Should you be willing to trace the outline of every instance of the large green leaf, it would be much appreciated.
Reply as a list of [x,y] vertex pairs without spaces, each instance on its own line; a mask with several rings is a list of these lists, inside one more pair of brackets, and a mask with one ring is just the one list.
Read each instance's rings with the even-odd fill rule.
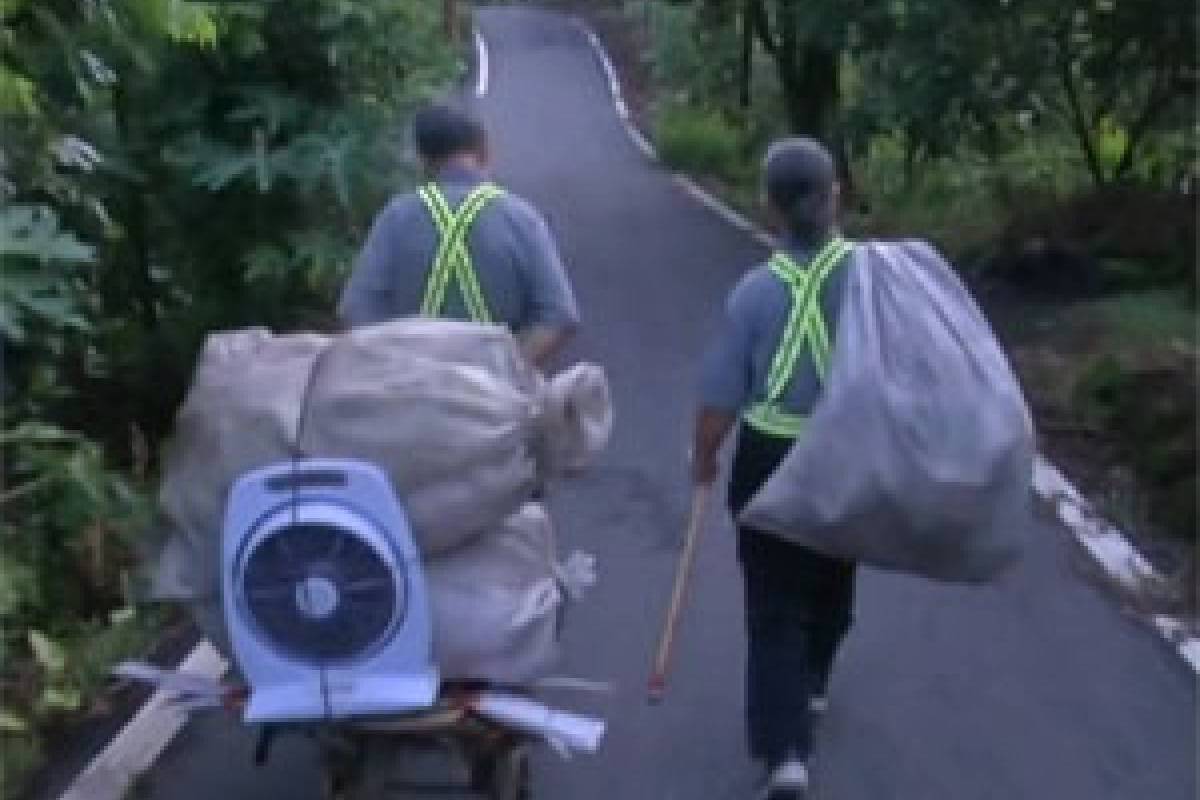
[[8,618],[24,606],[37,606],[39,598],[39,588],[37,584],[37,573],[28,565],[17,561],[13,555],[0,550],[0,621]]
[[27,638],[36,661],[46,672],[56,675],[65,671],[67,664],[66,650],[57,642],[38,630],[29,630]]
[[21,734],[28,732],[29,728],[29,723],[23,717],[13,710],[4,707],[0,707],[0,733]]
[[38,112],[37,97],[37,85],[28,77],[15,71],[0,61],[0,114],[18,114],[33,115]]
[[39,704],[45,709],[51,711],[74,712],[83,707],[83,699],[80,690],[74,687],[60,686],[50,686],[43,689]]
[[127,5],[147,32],[169,38],[176,41],[211,46],[216,44],[218,32],[215,20],[208,4],[189,0],[125,0]]
[[[87,263],[94,261],[95,251],[93,247],[79,241],[74,234],[60,226],[57,214],[50,207],[39,205],[15,204],[0,210],[0,258],[15,255],[32,257],[42,262]],[[4,273],[8,277],[7,259]]]

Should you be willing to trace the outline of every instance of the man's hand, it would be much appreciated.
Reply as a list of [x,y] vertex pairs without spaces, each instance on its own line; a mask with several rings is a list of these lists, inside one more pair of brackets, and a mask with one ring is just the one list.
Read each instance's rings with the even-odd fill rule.
[[540,326],[523,331],[517,335],[518,342],[522,351],[532,364],[540,370],[545,370],[550,360],[561,351],[574,335],[575,325],[558,327]]
[[723,441],[736,422],[736,414],[728,411],[703,407],[697,415],[692,454],[692,476],[694,484],[706,486],[715,482],[719,474],[718,454]]
[[719,475],[719,465],[716,457],[707,457],[699,458],[693,452],[691,465],[692,479],[693,483],[697,485],[708,486],[714,483]]

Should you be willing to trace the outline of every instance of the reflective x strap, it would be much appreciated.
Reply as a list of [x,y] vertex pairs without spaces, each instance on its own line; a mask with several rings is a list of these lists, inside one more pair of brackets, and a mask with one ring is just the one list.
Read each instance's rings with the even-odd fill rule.
[[490,185],[483,185],[474,190],[463,202],[457,213],[452,212],[439,191],[435,200],[440,208],[444,223],[448,222],[448,231],[443,235],[442,258],[447,265],[442,273],[444,279],[441,302],[435,311],[440,312],[444,302],[445,285],[452,273],[456,279],[469,315],[474,322],[491,323],[491,316],[474,270],[466,240],[468,230],[485,204],[500,194],[500,190]]
[[795,439],[801,435],[808,421],[807,417],[788,413],[781,410],[775,405],[764,403],[760,403],[751,407],[745,414],[743,418],[748,425],[760,433],[770,436]]
[[446,286],[449,280],[450,265],[443,255],[444,246],[452,226],[445,218],[443,212],[444,198],[435,185],[419,188],[418,193],[430,213],[438,232],[438,245],[427,281],[421,308],[421,316],[436,316],[444,304]]
[[440,242],[422,306],[422,315],[438,316],[444,307],[447,287],[452,277],[456,277],[470,316],[475,322],[490,322],[491,317],[472,266],[466,242],[467,231],[485,204],[501,193],[498,188],[488,185],[477,188],[464,201],[457,212],[452,211],[440,190],[433,184],[421,190],[420,195],[428,207],[439,230]]
[[429,210],[439,233],[440,241],[428,281],[421,311],[424,316],[438,316],[444,308],[447,288],[452,277],[457,279],[468,313],[473,321],[483,323],[491,322],[491,316],[471,260],[466,238],[470,227],[488,202],[502,194],[500,189],[492,185],[483,185],[472,191],[456,212],[452,210],[439,188],[432,184],[418,190],[419,195]]
[[[819,299],[813,301],[804,324],[810,354],[813,360],[819,378],[823,383],[827,375],[831,359],[831,348],[828,330]],[[812,279],[818,281],[818,288],[823,287],[829,276],[841,259],[840,255],[822,266],[822,271]]]
[[830,241],[814,258],[807,269],[803,269],[784,253],[777,254],[770,263],[771,270],[789,286],[794,297],[786,327],[769,372],[766,401],[771,404],[778,403],[791,380],[797,363],[807,341],[819,375],[823,379],[828,368],[830,353],[829,335],[819,305],[820,291],[831,272],[851,249],[851,245],[840,237]]

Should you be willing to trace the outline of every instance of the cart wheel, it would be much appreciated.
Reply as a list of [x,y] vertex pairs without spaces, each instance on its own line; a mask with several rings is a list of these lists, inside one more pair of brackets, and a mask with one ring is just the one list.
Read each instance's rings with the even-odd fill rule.
[[326,752],[323,759],[322,790],[322,800],[357,800],[360,796],[361,786],[364,780],[365,760],[360,752],[352,756],[344,753],[332,753]]
[[490,785],[488,789],[488,800],[530,800],[531,794],[530,782],[531,778],[530,762],[528,748],[523,745],[516,745],[507,749],[496,757],[490,776]]
[[401,737],[371,736],[363,739],[359,744],[360,749],[354,758],[336,762],[326,773],[326,796],[332,800],[394,800],[397,796],[396,782],[404,774],[409,761],[409,753]]

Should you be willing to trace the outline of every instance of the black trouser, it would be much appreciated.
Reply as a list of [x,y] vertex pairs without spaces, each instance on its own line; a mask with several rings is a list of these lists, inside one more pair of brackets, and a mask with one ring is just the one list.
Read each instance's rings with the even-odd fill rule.
[[[750,528],[738,526],[738,552],[744,576],[748,647],[746,699],[750,754],[772,766],[789,757],[808,758],[812,747],[812,717],[809,701],[812,695],[824,694],[835,654],[851,623],[855,568],[852,563],[823,556],[809,549]],[[790,440],[766,436],[743,426],[732,472],[728,501],[735,519],[783,460],[792,444]]]

